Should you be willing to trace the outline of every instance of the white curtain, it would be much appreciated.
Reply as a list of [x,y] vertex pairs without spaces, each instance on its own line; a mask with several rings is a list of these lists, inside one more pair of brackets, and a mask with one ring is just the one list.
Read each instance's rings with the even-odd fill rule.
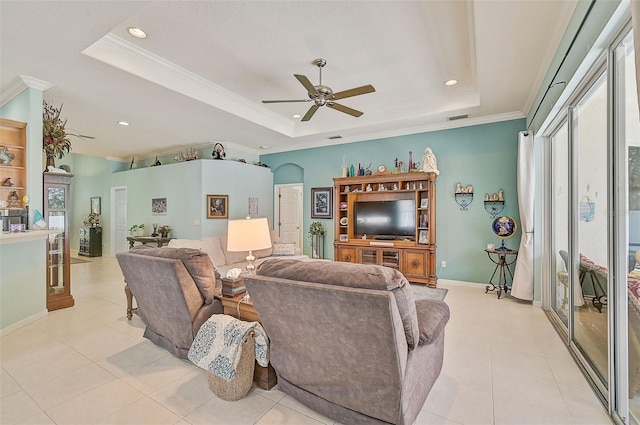
[[519,132],[518,144],[517,183],[519,208],[522,234],[511,291],[511,295],[517,298],[525,300],[533,300],[534,274],[533,270],[534,248],[534,230],[533,226],[534,216],[534,192],[535,188],[534,175],[535,170],[534,163],[533,134],[529,132]]
[[634,36],[635,63],[636,73],[636,88],[637,86],[639,108],[640,110],[640,0],[631,0],[631,4],[632,24]]

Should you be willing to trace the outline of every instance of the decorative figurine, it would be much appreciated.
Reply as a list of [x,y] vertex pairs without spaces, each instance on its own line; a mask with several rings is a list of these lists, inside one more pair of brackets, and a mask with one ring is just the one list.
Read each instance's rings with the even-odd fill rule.
[[19,198],[16,191],[12,191],[9,196],[8,199],[10,201],[18,201],[19,199]]
[[467,185],[465,191],[467,193],[468,193],[472,194],[473,192],[473,186],[471,185]]
[[404,173],[405,171],[405,166],[404,162],[400,161],[402,162],[399,162],[400,173]]
[[10,166],[11,161],[15,158],[15,154],[8,152],[8,148],[5,146],[0,146],[0,159],[2,162],[1,166],[2,165]]
[[378,191],[384,191],[385,189],[384,184],[378,184]]
[[456,190],[455,193],[462,193],[462,187],[460,182],[458,182],[456,186]]
[[214,159],[221,160],[225,159],[226,156],[223,145],[220,143],[216,143],[214,146],[212,154],[213,158]]
[[433,153],[431,148],[427,147],[424,154],[422,159],[423,165],[423,172],[432,172],[439,176],[439,171],[437,167],[437,158]]
[[393,190],[398,190],[398,185],[394,183],[393,186]]
[[394,161],[394,172],[395,174],[399,173],[399,164],[397,156]]
[[498,192],[497,199],[497,200],[502,201],[504,200],[503,194],[503,190],[501,187]]
[[10,187],[14,186],[14,183],[11,182],[11,178],[9,177],[8,177],[2,182],[2,186],[6,187]]
[[366,191],[369,192],[373,190],[370,184],[369,183],[366,187]]

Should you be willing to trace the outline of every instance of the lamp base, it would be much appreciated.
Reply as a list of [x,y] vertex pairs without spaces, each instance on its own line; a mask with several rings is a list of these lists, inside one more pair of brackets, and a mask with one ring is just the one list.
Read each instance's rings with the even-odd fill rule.
[[247,263],[246,269],[248,273],[248,274],[253,275],[255,274],[255,265],[253,264],[255,261],[256,257],[253,255],[252,250],[251,251],[250,249],[249,254],[246,258]]

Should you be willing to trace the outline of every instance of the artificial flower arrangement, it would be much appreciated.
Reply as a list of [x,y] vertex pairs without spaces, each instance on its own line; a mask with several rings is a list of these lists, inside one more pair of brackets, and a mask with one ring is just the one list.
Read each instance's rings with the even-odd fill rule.
[[62,104],[59,109],[49,104],[43,100],[43,151],[49,156],[57,157],[61,160],[64,155],[69,153],[71,149],[71,143],[68,136],[72,134],[67,134],[65,127],[68,120],[60,117],[62,108]]

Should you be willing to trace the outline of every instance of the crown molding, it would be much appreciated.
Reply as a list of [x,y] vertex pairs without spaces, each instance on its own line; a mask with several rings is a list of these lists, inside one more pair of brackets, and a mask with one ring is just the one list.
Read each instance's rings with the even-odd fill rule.
[[53,85],[45,81],[27,76],[18,76],[11,84],[0,91],[0,108],[6,104],[27,88],[32,88],[45,91],[53,87]]
[[239,117],[276,132],[292,137],[294,132],[294,122],[266,108],[256,104],[198,75],[113,34],[109,33],[81,52],[87,56],[181,94]]

